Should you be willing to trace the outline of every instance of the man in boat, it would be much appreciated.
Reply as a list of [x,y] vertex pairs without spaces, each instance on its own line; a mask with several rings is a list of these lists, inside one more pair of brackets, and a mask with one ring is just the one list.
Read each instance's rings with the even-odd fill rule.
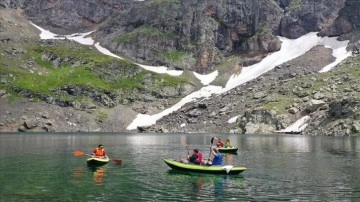
[[196,153],[197,157],[198,157],[196,161],[195,160],[195,164],[200,164],[198,165],[203,164],[204,164],[203,160],[203,156],[201,152],[198,151],[198,149],[194,149],[194,153]]
[[103,145],[101,144],[99,144],[97,148],[96,147],[92,154],[94,157],[101,158],[105,158],[106,156],[106,152]]
[[192,155],[190,156],[189,150],[188,152],[187,159],[180,159],[180,162],[183,163],[191,163],[196,164],[198,165],[203,164],[202,158],[202,153],[197,150],[199,149],[194,149]]
[[214,157],[213,157],[212,161],[212,165],[222,165],[222,155],[218,150],[217,148],[213,147],[212,149],[212,153]]
[[222,148],[220,147],[224,147],[224,145],[223,141],[219,138],[215,137],[215,138],[217,141],[217,147]]
[[231,148],[232,147],[232,143],[231,143],[230,139],[227,139],[225,144],[225,148]]

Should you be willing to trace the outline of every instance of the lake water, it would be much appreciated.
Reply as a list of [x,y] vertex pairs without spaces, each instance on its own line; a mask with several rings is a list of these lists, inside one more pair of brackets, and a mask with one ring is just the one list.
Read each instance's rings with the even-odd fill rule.
[[[229,138],[240,148],[236,155],[226,154],[223,163],[246,167],[249,169],[238,175],[220,175],[200,174],[172,171],[162,160],[167,157],[175,159],[186,155],[185,145],[188,144],[190,149],[197,148],[202,151],[204,156],[208,157],[210,144],[213,134],[128,134],[106,133],[48,133],[44,134],[2,133],[0,137],[0,201],[145,201],[360,201],[360,138],[354,137],[336,137],[233,135],[218,135],[223,139]],[[73,151],[78,150],[89,153],[100,143],[104,145],[111,159],[122,159],[123,163],[119,165],[113,162],[101,167],[93,169],[86,166],[86,156],[74,156]]]

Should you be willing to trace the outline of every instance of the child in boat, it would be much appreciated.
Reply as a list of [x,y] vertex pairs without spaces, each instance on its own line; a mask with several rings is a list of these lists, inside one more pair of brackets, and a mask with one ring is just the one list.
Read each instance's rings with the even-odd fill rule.
[[232,147],[232,143],[231,143],[230,139],[227,139],[225,144],[225,148],[231,148]]

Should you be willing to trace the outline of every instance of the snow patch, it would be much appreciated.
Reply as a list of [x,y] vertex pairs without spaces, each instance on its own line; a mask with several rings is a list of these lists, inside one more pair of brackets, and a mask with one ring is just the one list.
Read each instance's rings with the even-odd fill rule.
[[120,59],[124,59],[114,54],[107,49],[101,46],[100,45],[98,41],[95,45],[95,46],[99,52],[100,52],[106,55]]
[[298,120],[297,121],[286,128],[281,130],[275,132],[282,133],[297,133],[301,132],[306,128],[308,124],[307,123],[311,118],[311,117],[307,115],[308,116],[304,116]]
[[217,70],[211,73],[206,75],[202,75],[195,72],[194,73],[195,77],[199,79],[203,85],[208,85],[218,76],[218,72]]
[[235,123],[237,119],[239,116],[237,116],[230,118],[228,121],[228,123]]

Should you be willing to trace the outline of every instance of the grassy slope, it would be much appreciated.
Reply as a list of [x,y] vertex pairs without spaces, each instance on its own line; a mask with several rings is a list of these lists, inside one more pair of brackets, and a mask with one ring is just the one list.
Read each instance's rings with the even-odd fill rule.
[[[27,90],[34,93],[56,96],[52,90],[65,86],[80,86],[102,91],[107,91],[114,92],[119,90],[123,91],[130,90],[134,88],[146,88],[141,84],[144,76],[150,73],[154,83],[153,89],[167,85],[174,86],[188,81],[183,78],[172,77],[165,75],[153,73],[143,70],[132,62],[124,60],[118,60],[102,54],[87,46],[83,46],[75,43],[61,41],[50,44],[40,44],[32,43],[24,46],[24,53],[13,56],[6,54],[0,56],[1,63],[0,65],[1,77],[6,79],[8,83],[0,85],[1,88],[5,88],[11,92],[14,88]],[[42,59],[43,54],[57,57],[64,61],[69,60],[69,62],[62,62],[59,67],[55,67],[50,60]],[[98,72],[107,72],[110,76],[113,73],[119,73],[115,78],[110,79]],[[122,75],[116,70],[121,69],[127,75]],[[69,100],[74,98],[67,97],[61,99]],[[95,73],[98,67],[101,70]],[[76,61],[79,65],[73,65]]]

